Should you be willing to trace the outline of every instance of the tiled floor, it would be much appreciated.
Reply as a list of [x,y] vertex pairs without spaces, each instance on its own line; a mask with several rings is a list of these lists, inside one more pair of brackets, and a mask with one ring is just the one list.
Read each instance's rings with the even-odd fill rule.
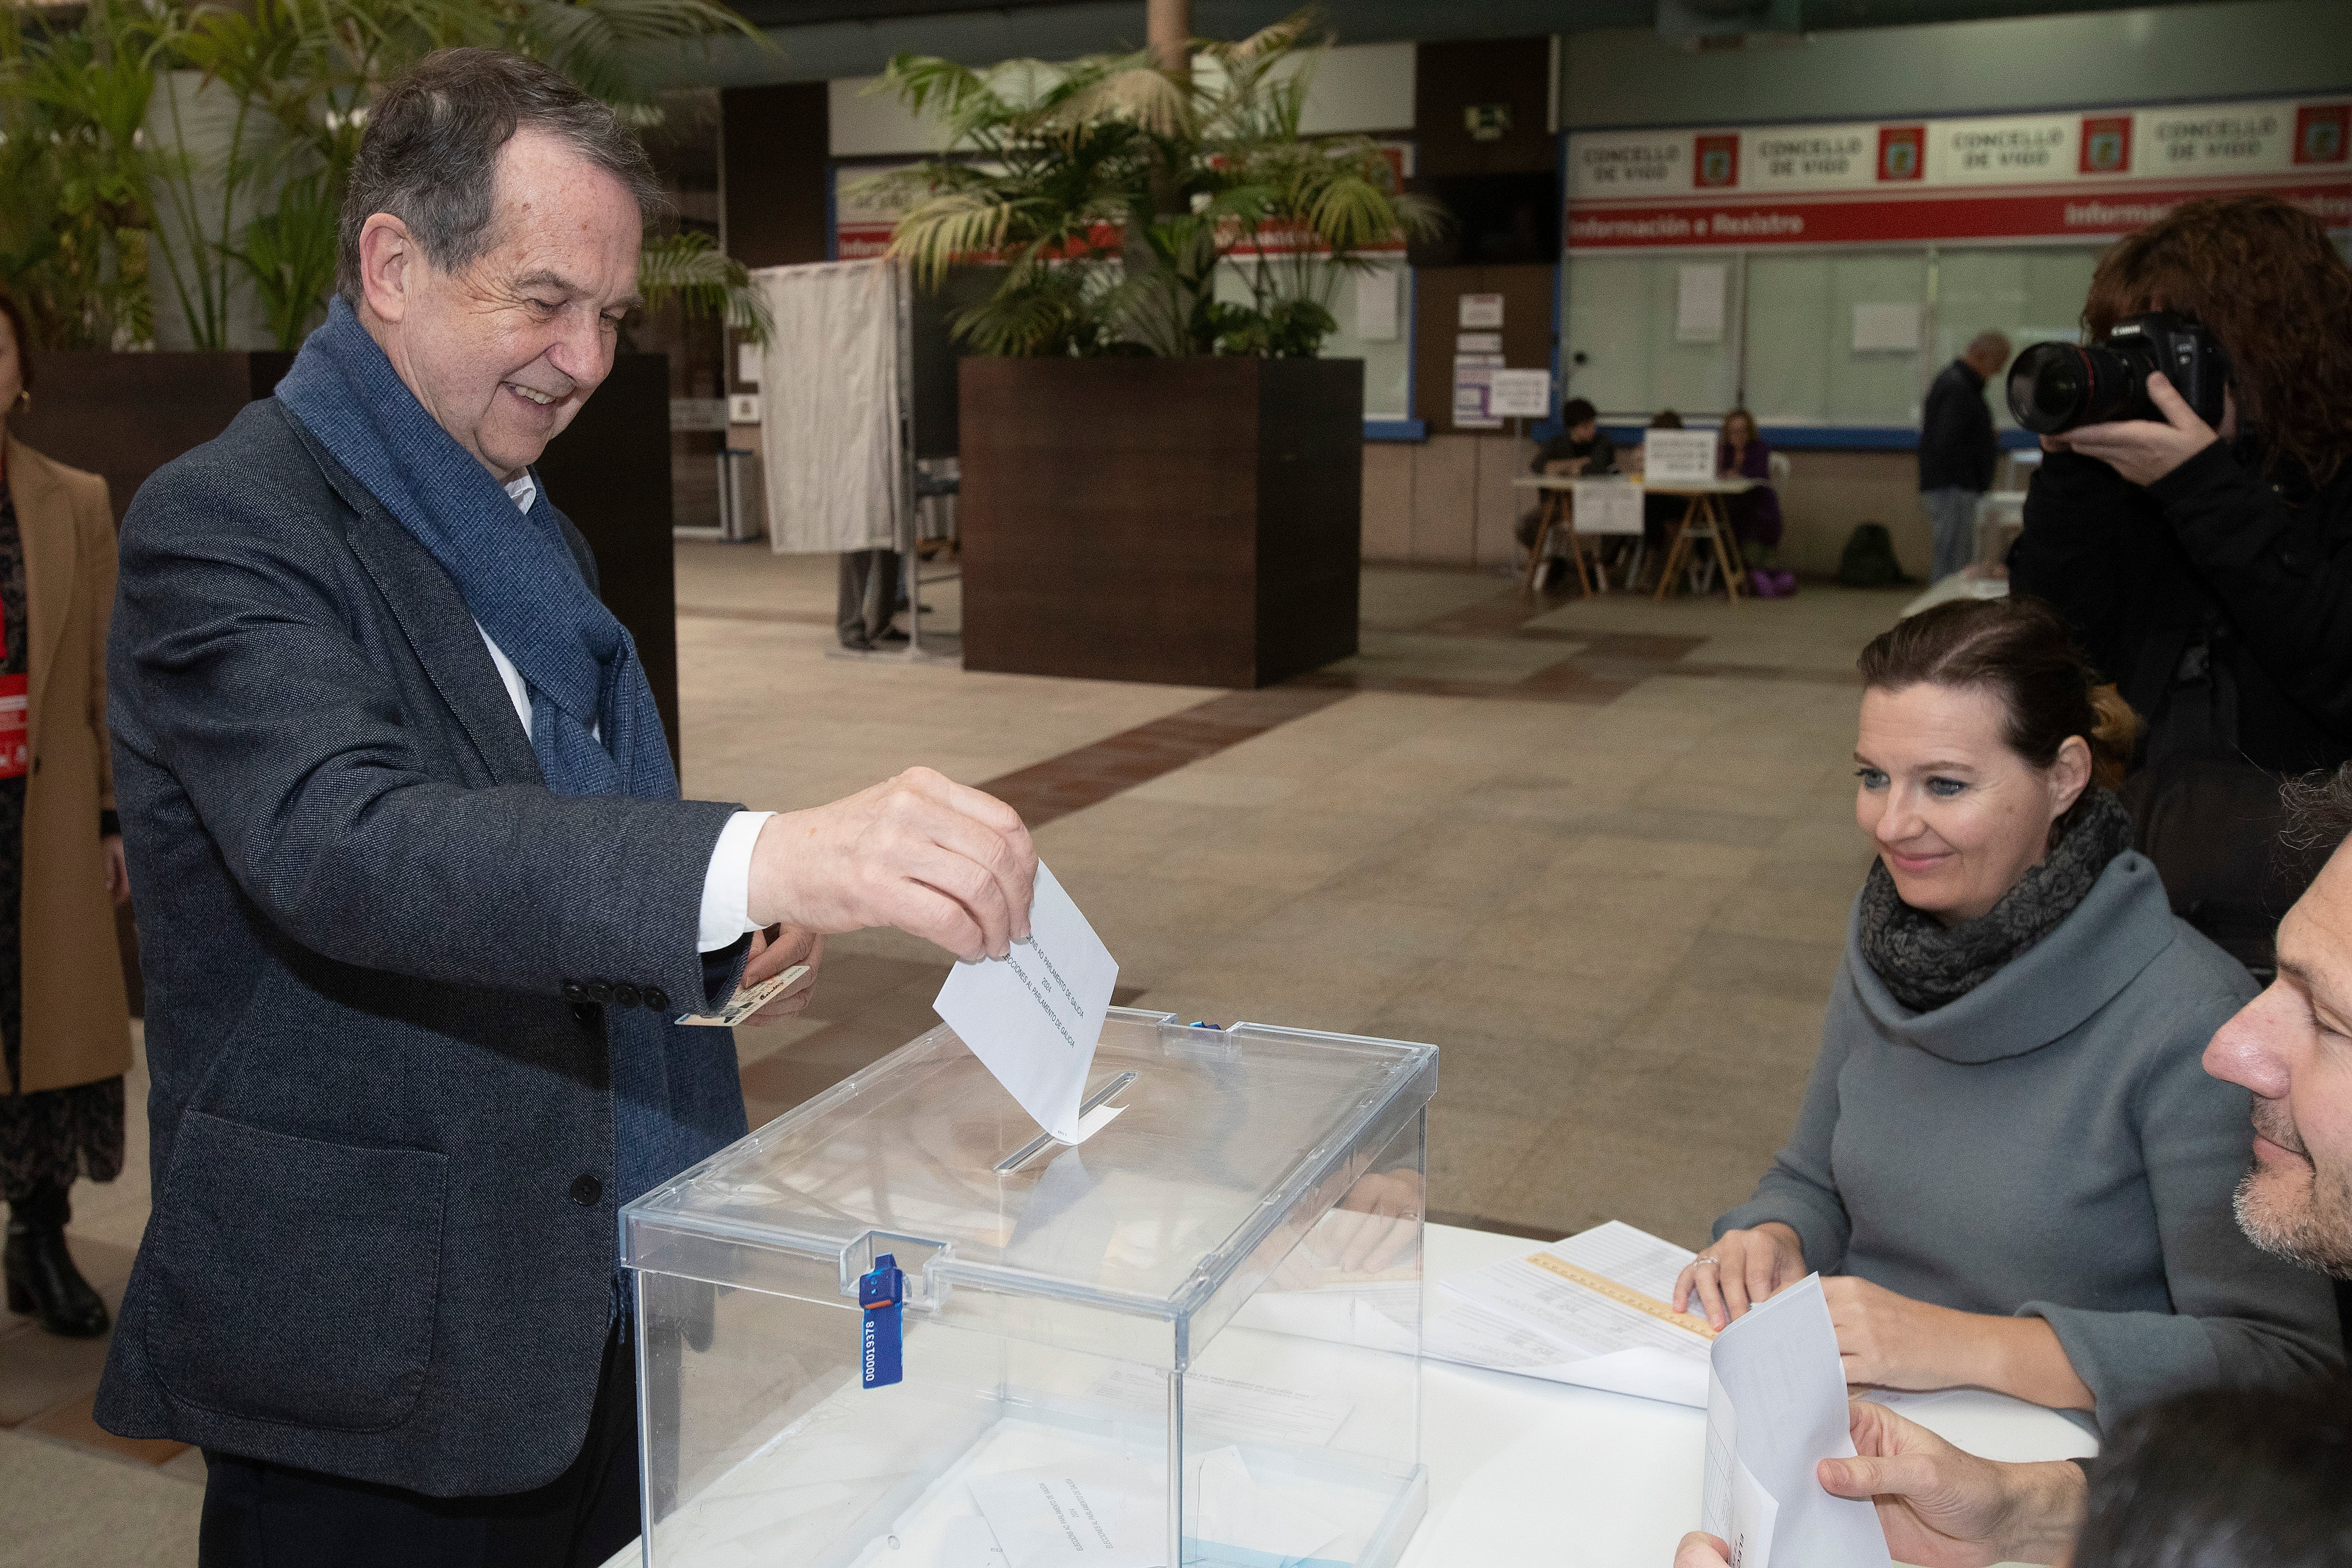
[[[1433,569],[1367,571],[1360,655],[1288,686],[1254,694],[964,673],[951,664],[832,657],[832,561],[773,557],[759,547],[679,546],[684,772],[688,793],[782,809],[824,802],[918,762],[1000,791],[1035,824],[1038,845],[1122,963],[1119,1000],[1224,1023],[1241,1018],[1435,1041],[1444,1048],[1432,1125],[1432,1213],[1553,1236],[1612,1216],[1695,1244],[1714,1214],[1743,1197],[1793,1116],[1866,851],[1850,818],[1854,653],[1895,616],[1903,597],[1814,587],[1780,603],[1523,600],[1497,575]],[[0,1564],[192,1563],[198,1457],[168,1445],[121,1443],[88,1420],[103,1345],[58,1342],[6,1316],[0,1339]],[[810,1016],[740,1035],[745,1092],[756,1125],[927,1028],[945,957],[893,932],[836,938]],[[109,1188],[78,1188],[73,1245],[92,1281],[118,1295],[148,1209],[142,1122],[128,1173]],[[961,605],[951,579],[926,584],[927,625],[951,630]]]

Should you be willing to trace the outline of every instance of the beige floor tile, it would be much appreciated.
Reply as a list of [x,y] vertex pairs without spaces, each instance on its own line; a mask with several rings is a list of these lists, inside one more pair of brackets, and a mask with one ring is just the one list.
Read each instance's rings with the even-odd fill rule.
[[1454,1217],[1499,1217],[1517,1206],[1508,1178],[1520,1164],[1541,1149],[1548,1127],[1543,1118],[1457,1106],[1446,1091],[1444,1062],[1441,1052],[1440,1092],[1430,1107],[1428,1121],[1428,1209]]
[[0,1557],[12,1568],[192,1568],[196,1561],[196,1534],[203,1492],[155,1469],[40,1437],[0,1431],[0,1498],[6,1498],[7,1529],[0,1538]]

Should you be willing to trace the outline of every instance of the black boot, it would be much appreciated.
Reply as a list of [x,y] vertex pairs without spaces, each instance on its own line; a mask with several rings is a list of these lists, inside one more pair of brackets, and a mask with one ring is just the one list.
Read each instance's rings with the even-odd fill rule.
[[11,1206],[5,1244],[5,1303],[10,1312],[36,1314],[44,1331],[64,1337],[85,1339],[104,1335],[110,1324],[110,1314],[99,1295],[80,1275],[68,1250],[64,1232],[70,1212],[64,1186],[44,1186]]

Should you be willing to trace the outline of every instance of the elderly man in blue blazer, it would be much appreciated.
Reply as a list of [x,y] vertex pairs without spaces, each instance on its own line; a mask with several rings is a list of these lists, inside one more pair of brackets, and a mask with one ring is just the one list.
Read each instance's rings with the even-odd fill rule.
[[121,809],[140,903],[148,994],[153,1212],[124,1301],[96,1414],[115,1433],[200,1444],[209,1463],[200,1561],[211,1564],[594,1564],[637,1531],[636,1434],[625,1296],[617,1289],[615,1208],[745,1131],[730,1031],[672,1022],[724,1005],[740,983],[814,959],[821,932],[890,924],[974,958],[1025,935],[1035,854],[1014,812],[920,769],[827,806],[779,816],[684,800],[632,640],[596,598],[593,560],[530,468],[612,368],[617,322],[635,301],[643,214],[658,201],[642,151],[608,111],[540,65],[471,48],[435,55],[374,105],[341,216],[339,295],[278,392],[144,485],[127,516],[109,665]]

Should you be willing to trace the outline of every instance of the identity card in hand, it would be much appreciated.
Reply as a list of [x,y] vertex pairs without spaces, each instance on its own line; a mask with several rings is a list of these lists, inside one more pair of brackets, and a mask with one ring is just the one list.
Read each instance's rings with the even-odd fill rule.
[[1102,1106],[1080,1118],[1079,1108],[1118,973],[1118,964],[1049,869],[1041,862],[1036,869],[1029,939],[1012,944],[1007,957],[958,963],[935,1000],[934,1008],[1043,1130],[1061,1143],[1081,1143],[1124,1108]]
[[738,989],[731,1000],[719,1013],[710,1015],[690,1014],[681,1016],[675,1021],[681,1025],[732,1027],[747,1020],[809,973],[808,965],[792,966],[754,986]]

